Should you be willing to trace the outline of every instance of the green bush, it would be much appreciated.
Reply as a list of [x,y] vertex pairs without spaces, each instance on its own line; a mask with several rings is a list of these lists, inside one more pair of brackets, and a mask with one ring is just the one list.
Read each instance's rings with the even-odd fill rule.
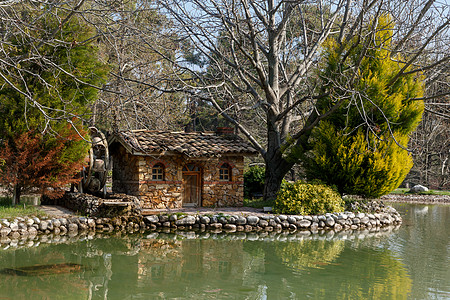
[[338,192],[332,188],[322,183],[316,181],[309,183],[298,181],[294,183],[284,183],[278,193],[274,206],[274,212],[277,213],[289,214],[310,215],[323,214],[327,212],[342,212],[344,209],[344,202]]
[[246,198],[249,198],[253,196],[253,194],[257,193],[261,193],[262,194],[264,188],[265,168],[260,166],[251,166],[244,174],[244,194]]
[[7,207],[12,206],[11,203],[12,203],[12,199],[9,197],[4,197],[0,196],[0,207]]

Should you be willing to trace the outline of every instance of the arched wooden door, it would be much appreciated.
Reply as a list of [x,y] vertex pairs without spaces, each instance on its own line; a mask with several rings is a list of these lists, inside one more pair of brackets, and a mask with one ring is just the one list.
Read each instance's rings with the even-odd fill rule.
[[182,171],[183,185],[184,189],[183,200],[183,206],[188,207],[197,207],[201,205],[201,169],[197,165],[193,164],[188,164],[183,167]]

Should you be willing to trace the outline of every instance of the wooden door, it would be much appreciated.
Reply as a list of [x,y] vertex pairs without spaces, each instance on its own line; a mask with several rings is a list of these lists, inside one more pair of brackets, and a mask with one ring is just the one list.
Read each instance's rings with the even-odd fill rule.
[[191,164],[187,164],[183,169],[182,178],[183,176],[183,185],[184,189],[183,202],[183,206],[189,207],[189,206],[193,207],[197,207],[201,205],[201,172],[198,166]]

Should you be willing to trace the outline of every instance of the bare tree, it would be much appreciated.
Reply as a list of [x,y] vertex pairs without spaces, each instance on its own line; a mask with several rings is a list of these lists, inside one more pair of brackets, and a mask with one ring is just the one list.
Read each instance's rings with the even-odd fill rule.
[[[296,0],[292,1],[262,0],[159,0],[159,4],[174,25],[174,35],[189,41],[195,55],[204,57],[201,61],[207,61],[206,67],[194,66],[181,55],[170,60],[178,77],[171,89],[160,89],[170,92],[182,90],[210,103],[222,115],[235,125],[262,155],[266,165],[266,173],[264,197],[268,199],[274,198],[284,176],[296,162],[290,155],[294,152],[303,151],[312,129],[341,105],[342,101],[336,101],[334,106],[326,112],[318,112],[314,104],[330,92],[318,93],[321,82],[316,73],[321,68],[323,45],[331,36],[343,46],[350,42],[367,48],[376,30],[377,19],[388,14],[392,20],[391,25],[380,30],[392,30],[392,58],[404,67],[392,78],[390,84],[395,84],[398,78],[408,73],[429,72],[428,80],[432,80],[435,74],[448,73],[449,48],[448,33],[450,21],[448,5],[438,1],[401,1],[361,0]],[[339,90],[345,97],[356,100],[361,92],[352,88],[358,74],[352,70],[358,70],[358,61],[354,66],[342,72],[339,85],[330,88]],[[249,114],[265,128],[264,136],[256,136],[240,116]],[[387,47],[388,43],[381,42],[376,47]],[[450,93],[447,88],[443,93]],[[345,60],[345,55],[339,59]]]
[[[385,1],[379,0],[162,0],[155,1],[111,0],[33,0],[0,1],[0,27],[1,35],[0,77],[2,84],[14,87],[29,104],[38,108],[47,120],[58,119],[70,120],[70,112],[64,110],[55,112],[39,103],[25,82],[19,87],[9,80],[12,75],[20,81],[21,74],[31,72],[21,67],[23,61],[32,59],[63,72],[68,71],[46,58],[39,50],[44,45],[62,45],[70,49],[72,43],[82,43],[86,41],[65,42],[57,39],[63,25],[37,39],[29,33],[36,29],[36,20],[50,14],[59,19],[61,25],[75,17],[94,27],[96,32],[89,40],[96,40],[103,50],[102,59],[111,65],[110,77],[106,86],[97,86],[102,92],[102,96],[95,106],[99,116],[109,112],[118,125],[131,128],[161,126],[170,129],[176,127],[176,121],[184,116],[182,92],[190,98],[206,102],[230,122],[258,149],[266,164],[265,198],[274,198],[283,177],[296,162],[292,153],[304,151],[311,130],[341,105],[340,100],[327,112],[318,112],[315,103],[332,91],[319,89],[322,83],[317,73],[323,65],[323,46],[331,37],[343,46],[350,43],[364,47],[370,46],[379,17],[390,15],[392,23],[382,30],[392,30],[392,58],[403,67],[392,79],[390,84],[395,84],[398,78],[408,73],[426,74],[427,87],[448,73],[449,47],[449,6],[438,0]],[[343,96],[356,102],[361,93],[352,87],[358,76],[357,63],[342,73],[340,82],[331,88],[340,90]],[[30,50],[27,56],[11,57],[5,35],[12,35],[30,40]],[[80,84],[88,84],[74,73],[68,73],[74,81]],[[425,99],[437,97],[431,89],[424,94]],[[449,93],[448,84],[440,93],[443,97]],[[389,43],[379,43],[375,47],[384,47]],[[44,85],[50,83],[38,77]],[[28,18],[27,11],[34,11]]]
[[[185,115],[186,111],[183,102],[184,98],[178,94],[165,94],[152,87],[156,85],[167,88],[167,82],[165,74],[171,73],[168,63],[160,55],[173,58],[178,47],[178,42],[176,36],[164,36],[170,24],[164,15],[160,14],[150,1],[123,0],[119,1],[90,0],[87,4],[83,13],[87,22],[97,28],[97,40],[102,50],[102,57],[111,65],[109,80],[100,98],[95,107],[94,122],[100,125],[108,123],[116,129],[140,129],[144,128],[164,130],[179,128],[186,121]],[[153,50],[157,43],[160,52]]]
[[[53,122],[70,122],[73,117],[80,117],[87,121],[108,129],[113,125],[124,128],[146,128],[173,129],[183,123],[185,111],[182,97],[176,94],[164,94],[152,86],[167,87],[168,81],[159,75],[171,73],[161,55],[173,58],[179,43],[174,36],[163,37],[166,26],[170,25],[166,18],[153,7],[150,1],[124,0],[73,0],[69,1],[57,0],[12,0],[0,2],[0,81],[2,85],[12,89],[22,97],[26,107],[39,110],[45,122],[41,127],[42,132],[51,130]],[[88,103],[86,111],[82,115],[70,109],[71,99],[67,99],[62,94],[54,92],[55,88],[51,81],[28,67],[31,62],[46,70],[53,70],[54,78],[58,78],[59,74],[64,74],[66,79],[80,86],[91,86],[101,91],[100,96],[95,104]],[[94,45],[99,51],[99,59],[110,67],[107,84],[95,84],[83,77],[70,64],[73,47],[88,44]],[[62,39],[67,29],[64,25],[74,20],[93,30],[84,40],[66,40]],[[62,109],[43,104],[33,89],[33,84],[27,78],[32,77],[63,105]],[[67,49],[67,61],[64,65],[47,54],[51,48]],[[27,48],[27,53],[16,53],[10,39],[14,39]],[[53,19],[58,23],[56,27],[42,27],[40,21],[45,19]],[[158,44],[158,53],[153,50],[153,44]],[[79,95],[84,94],[80,88]],[[26,114],[22,117],[27,120]]]
[[422,120],[417,129],[411,138],[410,145],[414,162],[414,166],[405,181],[409,183],[418,184],[424,184],[435,189],[450,189],[450,96],[439,96],[443,91],[448,89],[450,83],[447,76],[439,76],[428,89],[428,92],[438,95],[437,97],[427,100],[427,109],[423,115]]
[[[447,51],[448,36],[435,39],[434,45],[422,53],[419,60],[423,66],[429,64],[429,68],[423,68],[423,74],[425,85],[425,94],[423,98],[426,105],[425,111],[422,117],[422,121],[419,125],[415,133],[411,136],[410,147],[414,161],[414,165],[409,175],[407,176],[406,181],[415,184],[424,184],[432,188],[443,189],[448,189],[450,186],[450,98],[449,94],[450,86],[450,79],[449,75],[450,65],[448,61],[449,52],[442,54],[441,49]],[[417,47],[415,41],[417,38],[412,37],[409,43],[405,45],[403,51],[406,52],[412,51],[407,47]],[[447,63],[441,64],[439,68],[435,68],[442,60]],[[443,14],[448,16],[448,12],[442,11]],[[426,7],[430,5],[427,1]]]
[[422,122],[412,138],[411,143],[411,147],[413,151],[414,166],[406,180],[416,184],[425,184],[431,188],[440,189],[448,189],[450,185],[450,169],[449,165],[450,155],[450,124],[449,119],[440,118],[433,114],[426,112],[425,111]]

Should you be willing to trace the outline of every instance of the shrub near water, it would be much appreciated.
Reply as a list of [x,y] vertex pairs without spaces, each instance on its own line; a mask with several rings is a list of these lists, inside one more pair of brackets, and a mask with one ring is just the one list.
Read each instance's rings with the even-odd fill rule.
[[277,195],[274,207],[274,212],[277,213],[289,214],[310,215],[323,214],[327,212],[342,212],[344,209],[344,202],[339,193],[330,187],[318,182],[308,183],[302,181],[298,181],[294,183],[284,183]]

